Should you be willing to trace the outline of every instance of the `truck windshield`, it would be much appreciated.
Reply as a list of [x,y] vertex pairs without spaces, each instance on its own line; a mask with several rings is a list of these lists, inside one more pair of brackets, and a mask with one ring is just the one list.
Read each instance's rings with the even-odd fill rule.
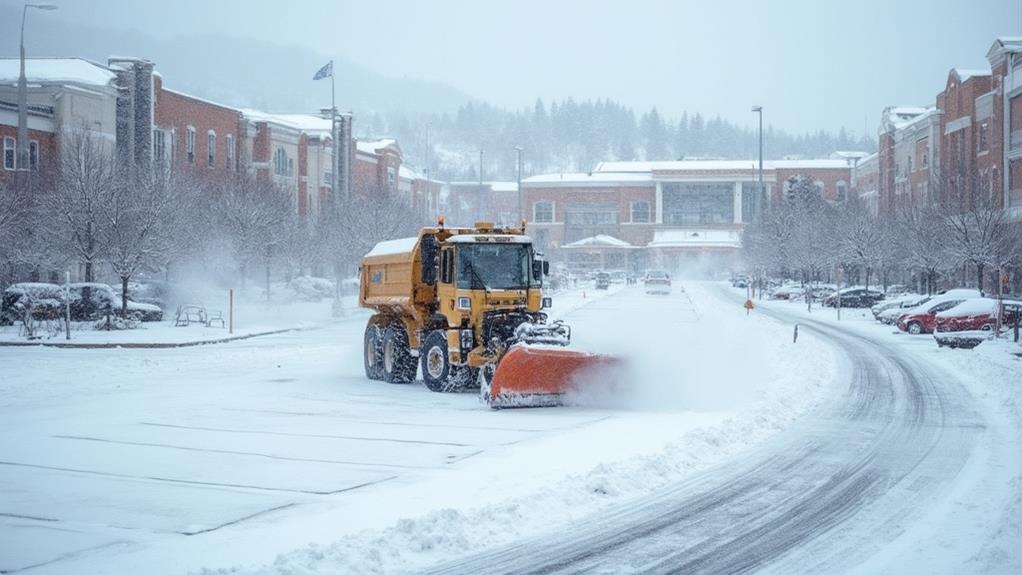
[[457,288],[462,289],[488,289],[492,290],[513,289],[527,289],[529,285],[531,254],[528,244],[516,243],[506,243],[502,244],[471,244],[459,246],[457,254]]

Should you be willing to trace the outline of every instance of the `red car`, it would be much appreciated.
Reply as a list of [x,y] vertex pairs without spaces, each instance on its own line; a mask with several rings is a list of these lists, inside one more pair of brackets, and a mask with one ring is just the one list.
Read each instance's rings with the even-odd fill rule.
[[963,302],[963,299],[942,299],[938,301],[931,301],[918,307],[907,310],[899,317],[897,325],[899,329],[915,335],[925,333],[932,333],[936,324],[937,314],[951,309]]
[[[986,298],[967,299],[959,305],[936,315],[934,336],[939,346],[972,348],[992,336],[997,323],[998,304],[997,300]],[[1016,309],[1013,301],[1005,301],[1005,310],[1002,316],[1002,325],[1009,326],[1015,322],[1015,313],[1011,310]]]

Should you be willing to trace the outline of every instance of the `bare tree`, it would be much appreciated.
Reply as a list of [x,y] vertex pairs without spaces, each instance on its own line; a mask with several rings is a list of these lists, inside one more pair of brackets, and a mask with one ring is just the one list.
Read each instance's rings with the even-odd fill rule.
[[895,257],[895,245],[888,222],[875,215],[856,196],[849,198],[839,211],[835,229],[837,236],[836,241],[839,251],[839,258],[842,262],[853,263],[861,269],[864,275],[864,284],[867,289],[874,272],[878,274],[888,266]]
[[100,260],[104,249],[102,229],[104,209],[109,206],[116,193],[117,174],[111,146],[99,136],[82,127],[78,127],[63,136],[65,140],[59,162],[59,171],[54,193],[46,196],[48,200],[47,211],[56,218],[53,228],[57,242],[66,244],[85,266],[85,281],[94,281],[94,265]]
[[128,283],[132,276],[146,268],[151,268],[165,260],[171,247],[174,199],[171,192],[170,175],[160,171],[146,173],[122,174],[107,205],[101,211],[103,217],[101,233],[105,247],[104,258],[121,281],[122,316],[127,317]]

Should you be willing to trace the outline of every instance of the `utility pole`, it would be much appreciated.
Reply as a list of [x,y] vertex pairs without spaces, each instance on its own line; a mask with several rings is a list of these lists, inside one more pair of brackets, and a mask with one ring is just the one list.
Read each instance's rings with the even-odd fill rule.
[[17,94],[18,120],[16,138],[16,174],[26,174],[18,178],[19,184],[26,181],[31,169],[30,163],[27,118],[27,81],[25,69],[26,62],[24,36],[25,25],[28,9],[32,8],[49,11],[56,10],[57,6],[53,4],[25,3],[23,9],[23,14],[20,32],[20,70]]
[[477,207],[476,212],[477,212],[476,217],[477,221],[482,221],[483,187],[483,163],[484,149],[479,149],[479,168],[478,172],[479,180],[479,189],[476,200]]
[[517,155],[517,185],[516,189],[517,193],[518,213],[518,221],[520,226],[523,220],[522,193],[521,185],[522,165],[522,154],[523,148],[519,146],[515,146],[514,149]]
[[762,106],[753,106],[752,111],[758,114],[759,125],[758,134],[758,146],[759,150],[758,171],[758,191],[756,204],[757,212],[754,216],[758,219],[761,208],[760,203],[764,201],[763,170],[763,133]]

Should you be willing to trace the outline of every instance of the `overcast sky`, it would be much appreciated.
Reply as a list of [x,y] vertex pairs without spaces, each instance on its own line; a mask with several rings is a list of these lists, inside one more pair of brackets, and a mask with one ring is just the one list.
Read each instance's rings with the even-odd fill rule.
[[94,25],[128,28],[159,35],[197,32],[252,36],[275,42],[305,45],[328,56],[342,56],[387,75],[416,77],[446,82],[478,98],[509,107],[529,105],[537,98],[612,98],[641,110],[654,105],[671,117],[686,109],[752,124],[751,104],[763,104],[767,123],[797,131],[846,127],[860,134],[866,121],[873,132],[880,112],[887,104],[932,104],[951,67],[986,68],[985,53],[996,36],[1022,36],[1022,3],[1018,0],[862,0],[855,2],[800,0],[762,2],[635,0],[607,1],[561,0],[387,0],[382,2],[309,0],[174,0],[152,3],[135,0],[57,0],[61,5],[60,17]]

